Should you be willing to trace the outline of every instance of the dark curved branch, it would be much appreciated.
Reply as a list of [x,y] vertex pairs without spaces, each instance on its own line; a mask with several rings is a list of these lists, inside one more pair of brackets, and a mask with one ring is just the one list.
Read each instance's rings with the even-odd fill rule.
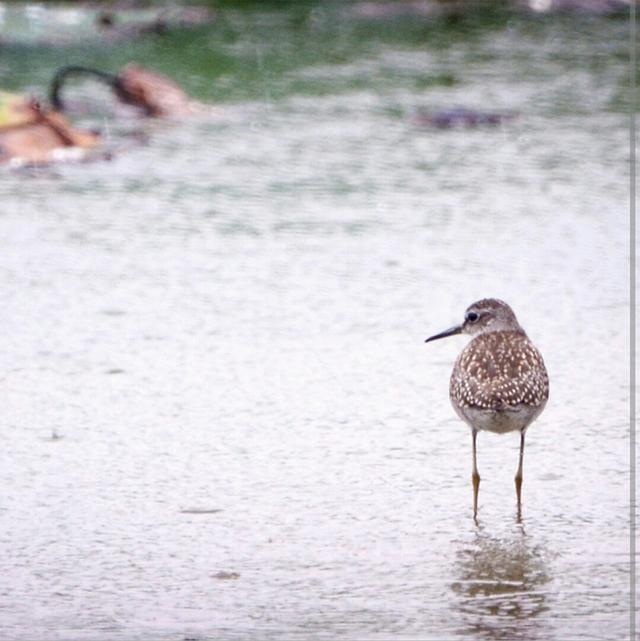
[[64,111],[65,106],[61,96],[63,85],[67,78],[72,75],[87,75],[92,76],[104,82],[111,87],[119,98],[125,100],[129,97],[129,93],[122,84],[118,76],[110,73],[95,69],[78,65],[71,65],[62,68],[57,72],[52,81],[49,94],[51,105],[55,110],[60,112]]

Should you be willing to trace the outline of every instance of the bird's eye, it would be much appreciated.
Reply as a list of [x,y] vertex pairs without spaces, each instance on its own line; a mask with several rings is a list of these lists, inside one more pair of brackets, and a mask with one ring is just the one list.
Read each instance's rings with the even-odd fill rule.
[[476,322],[479,318],[479,314],[476,312],[471,311],[466,314],[466,320],[472,323]]

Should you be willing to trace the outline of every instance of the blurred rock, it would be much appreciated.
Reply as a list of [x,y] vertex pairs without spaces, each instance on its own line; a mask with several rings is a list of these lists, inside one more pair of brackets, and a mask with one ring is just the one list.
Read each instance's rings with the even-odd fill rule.
[[117,7],[99,12],[96,18],[96,22],[101,34],[110,39],[123,39],[132,38],[142,35],[161,35],[175,29],[192,28],[213,22],[216,15],[213,11],[205,7],[194,7],[187,6],[162,9],[153,19],[142,22],[123,22],[119,16]]
[[479,111],[461,107],[458,107],[447,110],[437,111],[432,113],[424,111],[418,112],[413,120],[415,125],[426,127],[432,127],[442,129],[465,128],[472,128],[484,126],[497,126],[517,118],[518,114],[514,112],[503,112]]

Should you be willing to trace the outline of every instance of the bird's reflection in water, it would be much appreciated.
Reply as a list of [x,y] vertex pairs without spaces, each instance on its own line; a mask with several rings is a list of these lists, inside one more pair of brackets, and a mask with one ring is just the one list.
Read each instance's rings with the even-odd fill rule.
[[546,553],[543,548],[532,543],[520,526],[516,531],[499,538],[477,529],[473,539],[462,544],[457,553],[455,573],[458,578],[451,587],[457,598],[453,599],[452,606],[458,613],[464,637],[508,640],[547,638],[550,631],[545,629],[545,616],[539,616],[547,610],[545,585],[550,581],[545,562]]

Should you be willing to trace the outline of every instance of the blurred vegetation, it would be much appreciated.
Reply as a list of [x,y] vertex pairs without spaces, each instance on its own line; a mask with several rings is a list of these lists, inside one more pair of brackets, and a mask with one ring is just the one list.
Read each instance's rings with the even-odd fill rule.
[[[196,2],[74,3],[90,12],[89,25],[98,11],[108,6],[123,12],[132,10],[120,7],[173,7],[181,5],[206,4],[215,10],[214,21],[191,28],[174,28],[162,34],[142,35],[116,42],[94,37],[71,39],[62,45],[45,39],[35,42],[8,41],[0,51],[0,83],[5,89],[45,91],[56,69],[68,64],[82,64],[114,72],[133,60],[179,80],[188,92],[203,100],[214,102],[281,99],[296,94],[310,96],[357,90],[374,85],[382,92],[400,76],[407,89],[420,91],[433,87],[448,87],[458,85],[462,69],[454,62],[449,63],[447,53],[463,40],[466,45],[484,42],[506,29],[520,34],[542,49],[555,39],[563,46],[553,46],[547,55],[566,58],[567,69],[577,64],[609,71],[611,60],[623,71],[629,55],[624,21],[610,29],[616,37],[603,37],[602,24],[612,21],[588,16],[534,16],[516,11],[508,0],[467,0],[463,6],[456,0],[438,0],[447,10],[427,17],[398,14],[373,19],[350,13],[356,2],[335,0],[203,0]],[[366,63],[386,49],[409,51],[427,49],[439,53],[442,63],[426,68],[393,68],[372,70]],[[616,110],[627,103],[625,88],[628,79],[621,76]],[[494,56],[497,66],[504,52],[493,52],[491,47],[478,47],[477,55]],[[392,0],[387,6],[403,7],[403,0]],[[345,65],[356,65],[346,74],[343,69]]]

